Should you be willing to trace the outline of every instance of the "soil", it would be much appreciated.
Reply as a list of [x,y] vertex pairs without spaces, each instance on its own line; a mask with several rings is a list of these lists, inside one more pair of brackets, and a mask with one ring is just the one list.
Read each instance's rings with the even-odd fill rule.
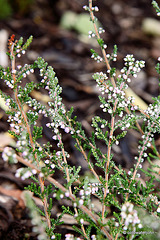
[[[104,63],[96,63],[91,57],[90,49],[93,48],[98,51],[98,47],[83,39],[79,32],[74,29],[68,30],[60,28],[60,20],[64,13],[69,10],[79,14],[84,12],[83,6],[88,4],[86,0],[54,0],[36,0],[31,4],[24,8],[20,4],[20,0],[11,3],[12,11],[12,15],[9,17],[0,21],[0,28],[7,30],[9,36],[15,34],[17,40],[22,36],[26,40],[31,34],[34,37],[33,42],[29,48],[28,52],[24,57],[19,60],[21,64],[28,63],[32,63],[37,56],[41,56],[54,68],[60,83],[63,88],[62,98],[68,108],[74,106],[74,113],[82,124],[88,135],[90,135],[91,131],[90,123],[93,116],[100,113],[102,117],[106,117],[100,112],[99,107],[98,96],[92,74],[98,71],[106,71]],[[128,54],[133,54],[136,59],[141,59],[146,61],[146,65],[139,76],[130,86],[135,93],[147,104],[153,103],[152,97],[159,96],[158,76],[154,68],[160,53],[160,37],[148,35],[142,30],[142,23],[147,17],[157,19],[156,14],[151,5],[150,0],[137,0],[133,1],[123,0],[100,0],[94,1],[100,10],[96,15],[105,30],[103,37],[108,46],[107,52],[111,53],[115,44],[118,46],[118,57],[115,65],[119,70],[123,65],[123,58]],[[33,232],[33,228],[30,217],[29,211],[21,201],[21,195],[29,180],[23,180],[15,178],[15,171],[21,164],[14,165],[9,165],[0,158],[0,239],[13,240],[29,239],[36,240],[38,236]],[[127,169],[133,166],[135,154],[140,136],[136,131],[130,131],[128,135],[120,142],[120,147],[114,149],[114,158],[117,165],[120,164]],[[74,150],[74,144],[68,136],[65,136],[66,148],[71,154],[72,158],[72,164],[77,166],[82,164],[82,169],[81,174],[83,175],[87,169],[86,163],[82,161],[81,155]],[[0,109],[0,134],[6,133],[9,128],[7,121],[7,117],[3,109]],[[52,133],[47,130],[45,119],[41,119],[42,126],[44,127],[44,141],[52,141]],[[66,223],[56,230],[64,234],[69,232],[72,224]],[[54,202],[55,213],[59,209],[60,203]],[[4,84],[0,82],[0,88],[6,92],[8,91]],[[158,149],[160,144],[159,136],[156,136],[156,145]],[[35,78],[38,82],[38,76],[35,72]],[[57,174],[57,179],[61,181],[59,175]]]

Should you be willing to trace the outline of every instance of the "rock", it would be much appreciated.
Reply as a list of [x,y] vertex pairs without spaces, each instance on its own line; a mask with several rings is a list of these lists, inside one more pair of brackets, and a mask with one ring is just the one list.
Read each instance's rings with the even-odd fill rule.
[[[95,32],[94,31],[94,27],[93,24],[90,20],[90,15],[87,13],[85,13],[77,14],[71,11],[67,11],[62,17],[61,19],[60,26],[65,29],[69,29],[68,30],[72,29],[76,30],[79,34],[83,34],[88,36],[88,32],[91,31]],[[100,25],[99,21],[96,21],[96,24],[99,29]]]
[[156,36],[160,36],[160,21],[157,20],[153,18],[145,18],[142,23],[142,31],[147,34],[149,35]]
[[8,56],[6,55],[7,49],[8,33],[5,29],[2,29],[0,32],[0,65],[5,68],[6,67],[8,66]]

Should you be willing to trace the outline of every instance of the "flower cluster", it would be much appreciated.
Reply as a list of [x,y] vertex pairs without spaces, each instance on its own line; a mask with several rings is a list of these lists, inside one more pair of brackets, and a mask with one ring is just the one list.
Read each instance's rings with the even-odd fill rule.
[[[84,188],[80,189],[79,194],[80,198],[78,204],[81,205],[85,203],[85,205],[90,206],[88,207],[94,209],[94,205],[91,200],[91,195],[92,195],[96,196],[98,193],[98,192],[102,187],[100,183],[91,183],[85,184],[88,182],[87,180],[83,187]],[[83,218],[81,221],[82,224],[83,220]]]
[[3,78],[5,83],[9,88],[13,89],[14,87],[14,81],[12,77],[12,74],[10,72],[6,71],[4,71],[2,75],[2,79]]
[[72,234],[68,233],[69,234],[65,234],[65,240],[82,240],[82,238],[76,237]]
[[99,63],[103,61],[103,58],[95,52],[93,52],[91,56],[91,58],[92,58],[98,63]]
[[[31,177],[34,182],[28,186],[28,190],[36,194],[43,202],[42,216],[47,226],[42,230],[40,218],[35,211],[35,206],[31,204],[33,231],[38,233],[37,239],[47,239],[46,233],[50,239],[60,239],[61,234],[56,232],[56,226],[60,225],[64,214],[71,214],[77,221],[75,228],[80,237],[69,232],[65,236],[65,240],[100,239],[124,238],[124,233],[130,238],[134,238],[133,234],[129,235],[130,230],[135,232],[136,228],[143,228],[133,204],[137,204],[159,217],[160,209],[160,201],[153,193],[154,176],[149,175],[147,170],[143,169],[144,174],[150,179],[145,187],[137,181],[140,176],[139,170],[142,170],[142,163],[146,157],[150,161],[150,155],[146,152],[150,146],[157,159],[159,155],[153,143],[155,133],[160,133],[160,105],[159,98],[155,98],[153,103],[144,111],[134,104],[134,97],[126,97],[126,91],[132,78],[137,76],[140,71],[145,65],[144,61],[136,61],[133,55],[127,55],[124,59],[124,66],[120,71],[115,68],[115,61],[117,61],[117,46],[115,45],[112,53],[106,53],[107,45],[101,37],[105,30],[101,27],[96,27],[94,12],[98,12],[98,6],[92,7],[92,0],[89,0],[89,7],[84,6],[85,10],[89,11],[95,31],[89,31],[89,37],[95,37],[101,49],[101,55],[91,48],[92,58],[98,62],[104,62],[107,68],[105,72],[96,72],[93,76],[99,90],[99,97],[103,118],[98,115],[92,118],[91,126],[93,130],[91,134],[86,134],[81,125],[72,115],[73,109],[67,111],[61,96],[62,90],[54,71],[42,58],[38,58],[33,65],[16,65],[16,57],[20,57],[25,51],[30,42],[31,38],[22,46],[23,38],[15,42],[13,36],[9,41],[11,60],[11,69],[0,69],[0,76],[13,91],[13,98],[0,92],[5,100],[9,110],[8,122],[10,123],[10,132],[16,138],[15,150],[10,147],[5,147],[2,153],[3,161],[17,163],[17,159],[27,167],[18,168],[15,175],[23,180]],[[119,166],[115,163],[113,155],[115,150],[119,150],[121,146],[116,147],[127,132],[128,127],[139,130],[142,136],[135,159],[136,163],[127,173],[123,166]],[[76,147],[88,165],[91,175],[80,176],[81,166],[77,167],[70,163],[68,154],[63,136],[64,132],[71,135]],[[41,117],[47,118],[45,123],[48,130],[52,132],[51,143],[43,144],[43,129],[41,125]],[[61,214],[53,220],[52,208],[55,198],[64,204]],[[35,83],[31,81],[22,84],[22,80],[30,74],[34,73],[34,69],[39,69],[39,75],[41,80]],[[42,90],[48,93],[47,100],[43,101],[34,98],[32,92]],[[112,212],[114,208],[119,209],[117,213]],[[160,75],[160,65],[157,65],[158,72]],[[56,175],[62,174],[60,178]],[[95,203],[98,203],[97,209]]]
[[21,82],[22,79],[27,77],[30,73],[34,73],[34,69],[33,66],[31,66],[27,64],[26,63],[23,67],[20,65],[17,66],[17,71],[15,70],[16,77],[18,82]]
[[20,45],[17,45],[16,48],[16,55],[19,59],[23,53],[23,55],[27,52],[23,49],[22,49]]
[[[58,140],[59,130],[59,128],[64,129],[65,132],[73,134],[73,130],[66,122],[63,117],[66,112],[66,110],[64,104],[62,103],[62,99],[60,95],[62,91],[62,89],[58,84],[58,80],[56,76],[55,77],[55,73],[51,67],[48,67],[48,69],[42,68],[40,70],[40,75],[43,77],[41,81],[42,84],[46,84],[45,89],[47,89],[49,92],[49,97],[53,100],[48,102],[49,107],[50,108],[46,109],[43,107],[37,105],[37,107],[41,114],[42,113],[43,113],[45,117],[49,117],[51,119],[51,123],[47,123],[46,125],[48,128],[52,128],[54,133],[53,138],[54,140]],[[42,59],[37,59],[39,60],[37,62],[40,67],[44,60]]]
[[[108,77],[105,73],[99,72],[98,74],[98,72],[93,75],[93,77],[96,81],[100,91],[102,95],[107,94],[107,102],[103,99],[100,106],[103,110],[105,112],[112,114],[113,112],[112,108],[116,101],[116,108],[117,112],[121,118],[123,116],[123,112],[125,108],[129,108],[130,110],[134,111],[138,109],[138,106],[132,104],[134,103],[134,97],[129,97],[127,100],[125,97],[125,91],[128,87],[128,85],[124,82],[126,81],[130,82],[131,80],[128,75],[134,75],[132,76],[136,77],[138,72],[140,71],[143,66],[144,68],[144,61],[135,61],[133,55],[128,55],[124,58],[125,64],[126,66],[122,69],[121,70],[121,74],[118,76],[117,81],[117,85],[115,88],[110,82]],[[114,77],[116,74],[113,69],[106,71]],[[131,115],[129,120],[129,118],[128,119],[128,123],[129,125],[130,120],[135,116]],[[94,51],[92,55],[95,55]]]
[[107,59],[110,61],[112,60],[114,62],[118,61],[117,60],[117,54],[115,53],[111,53],[113,54],[106,54]]
[[33,114],[35,116],[37,113],[38,115],[42,114],[46,117],[48,116],[47,114],[47,110],[45,106],[43,106],[39,101],[38,103],[36,99],[33,99],[29,100],[25,103],[28,104],[29,107],[33,109],[28,111],[29,114]]
[[157,196],[155,196],[151,194],[149,196],[151,201],[158,206],[157,211],[156,209],[157,213],[160,213],[160,200],[159,202]]
[[145,65],[145,61],[141,60],[140,62],[139,60],[135,61],[135,58],[131,55],[128,54],[124,59],[124,64],[125,66],[121,69],[121,73],[118,77],[120,80],[121,78],[123,82],[124,81],[131,82],[131,79],[129,77],[130,74],[134,77],[136,78],[137,76],[137,72],[138,74]]
[[[123,112],[124,109],[123,109],[118,113],[120,114],[118,114],[120,118],[123,118],[119,120],[115,123],[115,128],[119,128],[123,131],[124,131],[133,126],[135,123],[140,117],[135,114],[131,113],[132,114],[126,114],[123,116],[124,113]],[[126,106],[128,106],[127,104]]]
[[89,31],[88,34],[89,34],[89,38],[92,38],[96,36],[96,35],[93,31]]
[[144,111],[148,117],[150,118],[146,117],[143,119],[148,122],[149,125],[152,125],[154,122],[155,127],[154,131],[155,133],[158,129],[159,131],[160,119],[160,102],[159,100],[153,105],[154,104],[150,104],[146,110]]
[[135,226],[138,226],[138,228],[142,228],[142,226],[140,222],[140,219],[138,218],[137,211],[132,208],[134,207],[132,203],[128,202],[124,203],[121,209],[121,216],[123,220],[123,230],[128,230],[129,228],[133,230]]
[[98,12],[99,10],[100,9],[96,6],[91,8],[91,9],[86,5],[84,5],[83,8],[85,11],[93,11]]
[[[9,88],[13,89],[15,85],[15,83],[19,82],[19,84],[22,80],[22,79],[27,77],[30,73],[34,73],[34,71],[33,67],[27,64],[26,63],[23,67],[20,65],[17,66],[17,71],[16,69],[12,70],[12,72],[11,73],[6,71],[4,72],[2,77],[4,78],[4,81]],[[16,82],[14,82],[13,75],[13,73],[16,77]]]
[[87,188],[84,190],[84,186],[83,185],[83,189],[81,189],[79,193],[82,199],[85,199],[86,196],[90,196],[92,193],[93,195],[97,193],[95,192],[98,192],[100,183],[99,185],[99,183],[89,183]]
[[54,140],[58,140],[57,134],[59,133],[58,127],[59,127],[64,130],[64,132],[73,134],[73,129],[69,126],[63,121],[62,122],[60,118],[59,118],[56,124],[54,122],[48,123],[45,125],[49,128],[52,128],[55,135],[52,137]]
[[15,165],[18,161],[16,155],[16,154],[13,148],[9,147],[5,147],[2,153],[2,157],[5,162],[14,163]]
[[105,73],[101,72],[97,72],[92,76],[93,78],[94,79],[95,79],[97,83],[97,88],[98,86],[99,90],[102,94],[103,95],[108,92],[108,86],[106,81],[108,78],[108,77]]
[[21,138],[20,136],[19,139],[16,143],[16,146],[18,150],[22,153],[22,157],[26,159],[30,159],[31,161],[31,154],[28,148],[27,147],[28,143],[27,136],[26,138],[27,134],[26,131],[23,131],[19,134],[21,134]]
[[142,137],[143,141],[142,141],[141,145],[138,146],[139,157],[137,157],[136,155],[135,160],[139,162],[139,167],[139,168],[143,168],[142,167],[140,163],[143,163],[144,162],[144,158],[148,156],[147,155],[146,151],[150,146],[151,148],[151,143],[153,138],[153,134],[150,132],[146,130],[146,131]]
[[33,175],[37,174],[37,171],[35,169],[23,168],[19,168],[16,170],[15,177],[20,178],[20,176],[22,180],[28,179]]
[[[15,114],[13,111],[13,115],[9,115],[8,120],[9,123],[10,121],[10,126],[13,131],[17,134],[20,134],[24,129],[22,124],[23,120],[22,119],[21,112],[19,111],[18,110]],[[7,102],[10,103],[10,102],[11,101]]]
[[[105,99],[106,98],[101,98],[101,103],[100,107],[102,108],[103,112],[107,112],[107,110],[109,114],[111,114],[113,113],[113,109],[112,109],[116,101],[116,110],[119,116],[122,117],[123,117],[123,110],[124,112],[126,107],[130,108],[131,104],[133,104],[134,100],[134,98],[133,97],[129,97],[127,100],[125,97],[125,93],[123,89],[122,91],[121,87],[119,88],[117,87],[113,88],[113,86],[111,86],[107,87],[107,85],[103,85],[103,86],[99,88],[102,93],[102,94],[107,93],[108,101],[107,99],[107,103]],[[128,122],[129,124],[129,120],[133,120],[134,116],[135,115],[129,115],[128,118]],[[136,110],[137,109],[136,105],[134,108],[132,105],[132,110]],[[122,122],[121,122],[120,126],[124,123]]]
[[[98,32],[100,34],[104,33],[106,31],[101,27],[99,27]],[[103,48],[106,49],[107,47],[106,43],[105,45],[104,43]]]

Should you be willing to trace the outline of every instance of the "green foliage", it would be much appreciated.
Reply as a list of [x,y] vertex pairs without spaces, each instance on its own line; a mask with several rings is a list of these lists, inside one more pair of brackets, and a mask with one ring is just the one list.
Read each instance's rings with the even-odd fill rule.
[[13,0],[15,1],[9,0],[0,0],[0,19],[7,19],[13,15],[15,13],[19,14],[19,15],[23,16],[29,12],[30,8],[32,5],[34,1],[35,0]]
[[0,10],[0,19],[5,19],[11,16],[12,12],[12,8],[8,1],[9,0],[0,0],[0,7],[1,5]]
[[104,41],[101,37],[100,39],[97,39],[97,41],[99,45],[99,46],[103,48]]
[[[4,69],[0,66],[0,76],[12,91],[14,95],[8,96],[0,90],[0,95],[5,101],[7,106],[8,120],[10,127],[9,133],[15,138],[15,149],[8,147],[4,148],[2,155],[4,161],[15,164],[20,160],[26,167],[18,168],[15,176],[23,179],[31,178],[32,182],[26,189],[42,200],[43,209],[36,207],[31,195],[26,195],[27,206],[30,210],[32,218],[37,227],[37,235],[43,239],[62,239],[62,234],[57,232],[57,226],[63,224],[63,216],[70,214],[76,222],[73,228],[79,237],[85,239],[138,239],[143,239],[138,235],[129,233],[141,231],[143,227],[142,220],[137,209],[143,209],[149,217],[154,214],[159,222],[160,203],[155,184],[158,183],[159,165],[153,161],[159,159],[159,153],[154,140],[155,134],[160,133],[160,114],[159,110],[160,104],[160,97],[156,97],[145,111],[141,111],[138,106],[133,106],[133,98],[126,99],[125,92],[131,80],[130,76],[137,77],[137,73],[144,67],[144,61],[136,61],[133,55],[127,55],[124,59],[124,67],[120,70],[120,74],[117,78],[117,70],[114,63],[117,59],[117,46],[115,45],[111,54],[104,53],[107,46],[100,36],[104,31],[102,27],[96,29],[96,19],[93,15],[94,11],[98,11],[98,7],[92,7],[92,0],[89,0],[89,7],[85,6],[86,10],[90,12],[91,20],[94,25],[95,32],[89,32],[90,38],[95,36],[102,51],[102,56],[91,48],[92,58],[98,62],[105,62],[107,69],[106,73],[98,72],[93,75],[99,89],[100,108],[103,113],[103,118],[98,115],[93,117],[91,125],[92,131],[89,137],[76,117],[72,117],[73,113],[73,108],[67,111],[61,96],[62,90],[53,68],[42,58],[38,58],[33,64],[13,67],[16,62],[16,58],[21,56],[32,42],[32,35],[24,44],[22,36],[17,42],[10,39],[10,47],[14,47],[10,54],[11,68]],[[137,163],[127,172],[122,166],[117,166],[114,157],[114,150],[121,140],[127,134],[128,129],[143,132],[134,161]],[[82,155],[88,166],[89,173],[81,174],[81,166],[76,167],[70,164],[70,156],[66,149],[63,137],[64,133],[71,135],[75,143],[75,147]],[[53,134],[53,147],[51,143],[43,144],[43,129],[40,125],[40,120],[42,116],[47,119],[46,125]],[[42,90],[48,91],[49,102],[40,101],[33,97],[33,90]],[[39,71],[39,75],[41,79],[38,83],[23,81],[29,74],[33,74],[35,69]],[[55,198],[61,206],[61,212],[59,216],[53,216],[52,211],[54,207]],[[143,169],[143,163],[144,159],[148,160],[149,165],[148,169]],[[142,182],[139,171],[143,174],[148,181]],[[159,8],[155,1],[151,2],[158,12]],[[54,177],[55,173],[61,174],[57,181]],[[157,62],[156,69],[160,75],[160,66]],[[79,239],[71,233],[70,239]],[[148,148],[151,152],[148,157]],[[136,123],[140,120],[139,127]],[[44,227],[40,228],[43,221]]]
[[35,225],[33,230],[37,233],[40,239],[45,240],[47,239],[47,235],[45,231],[46,225],[43,221],[42,223],[41,216],[39,215],[39,211],[38,213],[37,208],[29,193],[26,191],[24,196],[25,198],[26,204],[30,211],[31,218],[33,219],[34,225]]
[[34,183],[32,181],[31,184],[26,187],[25,189],[30,191],[37,195],[37,196],[41,196],[41,194],[40,187],[36,187],[38,186]]
[[42,137],[42,133],[43,127],[34,126],[33,128],[33,132],[34,140],[36,140]]
[[159,6],[156,1],[152,1],[152,4],[156,11],[158,16],[159,16],[160,12],[160,10]]

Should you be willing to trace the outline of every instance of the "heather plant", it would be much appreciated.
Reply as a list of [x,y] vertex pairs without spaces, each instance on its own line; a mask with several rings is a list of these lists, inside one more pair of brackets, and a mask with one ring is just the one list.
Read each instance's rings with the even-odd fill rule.
[[[89,37],[95,37],[101,49],[101,55],[91,48],[91,58],[98,62],[104,62],[106,66],[106,72],[96,72],[93,76],[99,90],[99,98],[101,111],[110,117],[110,121],[100,116],[93,116],[91,125],[93,130],[90,136],[86,134],[80,122],[73,115],[73,109],[68,110],[62,101],[61,93],[62,89],[52,67],[47,64],[44,59],[39,58],[32,64],[18,65],[17,61],[26,51],[32,40],[32,36],[23,44],[23,38],[15,40],[13,34],[9,40],[9,50],[8,54],[12,65],[6,69],[1,67],[0,76],[13,94],[9,95],[1,91],[1,95],[5,100],[8,110],[8,121],[10,125],[9,133],[13,136],[16,141],[14,148],[10,146],[5,147],[2,152],[3,160],[11,164],[22,163],[24,167],[17,169],[15,176],[24,179],[31,178],[32,180],[25,193],[26,205],[30,210],[33,227],[38,239],[93,239],[158,239],[160,235],[160,208],[159,193],[155,186],[158,181],[159,166],[154,164],[152,160],[160,158],[160,154],[156,148],[154,140],[156,134],[160,132],[160,96],[154,98],[154,103],[149,105],[146,110],[142,110],[139,106],[135,105],[133,97],[126,98],[125,93],[129,83],[133,80],[145,65],[144,60],[136,60],[133,55],[127,55],[124,59],[124,67],[119,70],[113,66],[117,59],[117,45],[111,54],[107,53],[107,45],[100,35],[105,31],[102,27],[98,28],[96,24],[97,19],[93,14],[98,11],[98,6],[92,6],[92,0],[89,0],[89,6],[84,6],[85,10],[89,12],[94,28],[94,32],[89,31]],[[135,158],[135,164],[128,170],[115,163],[113,156],[113,149],[127,133],[132,128],[140,133],[141,137]],[[75,167],[70,164],[70,156],[66,149],[63,139],[64,133],[69,135],[75,140],[75,146],[87,163],[91,175],[87,176],[80,175],[81,166]],[[65,214],[71,215],[76,222],[73,226],[73,231],[65,235],[57,231],[57,226],[61,225]],[[43,116],[49,121],[46,125],[52,132],[53,143],[42,143],[43,130],[39,120]],[[46,89],[50,100],[45,104],[33,97],[32,91]],[[54,199],[60,200],[66,199],[70,202],[69,206],[61,205],[61,214],[53,218]],[[39,69],[40,82],[25,82],[26,77],[30,74],[34,74],[35,69]],[[29,192],[40,198],[43,204],[43,209],[37,208]],[[57,171],[65,181],[59,181],[53,177]],[[143,169],[143,161],[148,161],[150,166],[147,170]],[[101,208],[96,211],[94,204],[96,199]],[[107,151],[101,150],[99,143],[105,144]],[[157,3],[153,0],[158,16],[160,12]],[[145,184],[141,181],[141,174],[147,178]],[[157,73],[160,74],[160,62],[156,66]],[[152,225],[153,221],[157,223]]]

